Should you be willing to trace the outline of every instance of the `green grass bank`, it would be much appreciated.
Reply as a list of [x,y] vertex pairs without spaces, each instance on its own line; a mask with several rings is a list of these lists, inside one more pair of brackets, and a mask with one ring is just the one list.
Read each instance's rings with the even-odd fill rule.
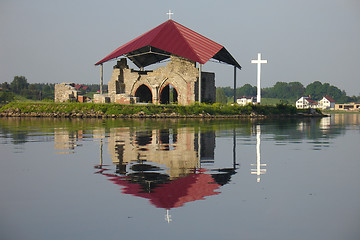
[[0,116],[5,117],[84,117],[154,117],[152,118],[161,117],[251,117],[260,116],[264,117],[271,116],[322,116],[322,112],[307,109],[305,110],[300,110],[291,105],[286,104],[266,105],[249,105],[243,106],[217,103],[213,104],[196,104],[188,106],[176,105],[151,105],[153,104],[135,105],[105,104],[85,103],[64,103],[42,102],[12,102],[0,108]]

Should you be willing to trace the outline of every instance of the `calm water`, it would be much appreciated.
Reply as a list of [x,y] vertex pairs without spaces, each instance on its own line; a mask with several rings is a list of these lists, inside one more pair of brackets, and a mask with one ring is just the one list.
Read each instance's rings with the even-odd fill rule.
[[195,121],[173,120],[162,121],[84,120],[0,119],[0,238],[5,240],[12,239],[62,239],[277,239],[310,239],[319,240],[360,239],[360,114],[338,114],[325,119],[289,120]]

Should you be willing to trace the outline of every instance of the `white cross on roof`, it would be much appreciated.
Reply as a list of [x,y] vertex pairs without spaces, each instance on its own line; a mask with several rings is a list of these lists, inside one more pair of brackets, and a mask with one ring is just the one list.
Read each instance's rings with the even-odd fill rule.
[[174,13],[173,12],[172,13],[170,9],[168,13],[166,13],[169,17],[169,21]]

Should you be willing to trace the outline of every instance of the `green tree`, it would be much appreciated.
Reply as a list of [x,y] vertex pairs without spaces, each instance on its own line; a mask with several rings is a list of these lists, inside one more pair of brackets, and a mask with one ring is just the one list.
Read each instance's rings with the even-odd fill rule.
[[305,91],[305,87],[299,82],[291,82],[287,85],[289,85],[289,90],[292,96],[292,98],[297,99],[298,99],[302,96],[304,95]]
[[221,88],[216,88],[216,102],[219,103],[227,103],[227,98],[225,94],[223,89]]
[[285,82],[278,82],[274,85],[273,90],[273,97],[282,99],[286,99],[290,97],[292,95],[289,92],[289,88],[287,83]]
[[13,101],[15,98],[13,93],[11,92],[5,91],[1,91],[0,94],[0,103],[5,103]]
[[4,91],[10,90],[10,84],[9,86],[8,82],[3,82],[5,83],[0,84],[0,88]]
[[348,101],[349,97],[346,96],[346,92],[342,91],[338,88],[327,83],[322,84],[321,82],[317,81],[316,81],[306,86],[305,95],[309,95],[312,97],[311,98],[319,100],[320,99],[324,96],[327,95],[333,98],[336,102],[341,103]]
[[321,91],[323,91],[322,84],[321,82],[317,81],[314,82],[306,86],[305,91],[305,95],[307,95],[311,96],[312,99],[318,99],[322,98],[323,95],[326,95]]
[[22,90],[24,90],[28,89],[29,84],[24,76],[15,76],[13,80],[10,85],[11,88],[14,93],[19,94],[20,94]]
[[257,88],[255,85],[254,87],[249,84],[246,84],[244,85],[236,90],[237,96],[237,97],[248,96],[248,97],[252,96],[256,96],[257,92]]
[[233,97],[234,95],[234,93],[233,88],[229,87],[224,87],[222,88],[224,92],[227,97]]

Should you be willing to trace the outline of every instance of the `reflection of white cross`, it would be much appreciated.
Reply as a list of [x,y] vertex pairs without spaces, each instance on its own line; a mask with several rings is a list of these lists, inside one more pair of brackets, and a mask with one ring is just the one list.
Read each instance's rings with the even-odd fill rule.
[[169,209],[167,209],[165,217],[165,220],[169,223],[172,221],[171,216],[169,213]]
[[251,60],[251,63],[257,64],[257,102],[260,103],[261,101],[261,88],[260,84],[261,68],[261,64],[266,64],[267,62],[267,60],[262,60],[261,57],[261,53],[258,53],[258,59],[256,60]]
[[257,176],[257,182],[260,182],[260,175],[264,174],[266,173],[266,169],[262,169],[261,167],[265,167],[268,165],[264,164],[261,164],[260,143],[261,145],[261,130],[260,125],[257,125],[256,131],[257,135],[257,142],[256,146],[257,152],[257,163],[255,164],[251,164],[252,166],[256,166],[256,169],[251,169],[251,174],[256,174]]
[[172,11],[170,9],[168,13],[166,13],[169,17],[169,21],[171,18],[171,16],[175,13],[170,12]]

